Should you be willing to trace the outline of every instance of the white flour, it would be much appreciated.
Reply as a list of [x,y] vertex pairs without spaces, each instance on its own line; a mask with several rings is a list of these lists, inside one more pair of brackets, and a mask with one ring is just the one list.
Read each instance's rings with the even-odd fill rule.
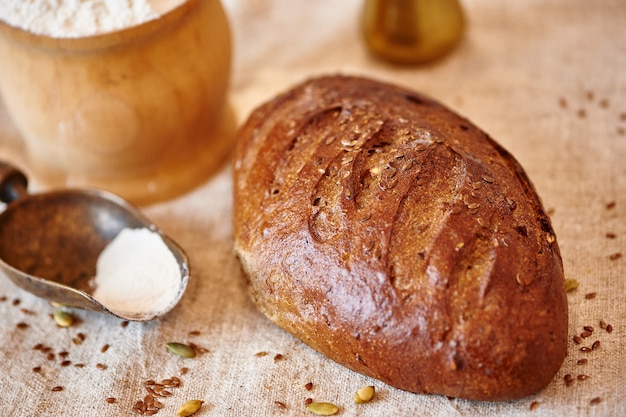
[[65,38],[87,36],[105,33],[129,27],[157,18],[159,14],[152,7],[149,0],[0,0],[0,19],[11,25],[39,34],[60,38]]
[[98,258],[96,276],[93,282],[96,286],[93,297],[112,311],[122,316],[160,312],[171,306],[172,301],[177,297],[181,280],[181,275],[177,261],[158,233],[145,229],[123,229],[120,233],[103,251]]

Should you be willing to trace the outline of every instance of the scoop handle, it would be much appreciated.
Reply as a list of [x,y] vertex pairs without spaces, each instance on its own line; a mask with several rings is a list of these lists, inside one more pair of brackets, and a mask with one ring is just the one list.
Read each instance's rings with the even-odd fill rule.
[[26,195],[26,191],[28,183],[26,176],[18,169],[0,160],[0,202],[9,203]]

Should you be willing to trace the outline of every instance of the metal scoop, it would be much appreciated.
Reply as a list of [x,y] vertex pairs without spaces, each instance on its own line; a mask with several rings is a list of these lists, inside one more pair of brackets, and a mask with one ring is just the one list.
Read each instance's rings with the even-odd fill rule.
[[[125,320],[142,321],[151,320],[167,312],[177,304],[186,289],[189,276],[189,263],[186,254],[175,242],[165,235],[133,206],[116,195],[97,190],[63,190],[27,195],[27,179],[24,174],[15,168],[0,161],[0,201],[6,203],[5,210],[0,213],[0,268],[16,285],[37,296],[60,304],[109,314]],[[120,315],[111,311],[90,295],[90,282],[96,273],[96,264],[101,251],[125,228],[148,228],[158,233],[174,256],[180,268],[180,284],[178,293],[166,311]]]

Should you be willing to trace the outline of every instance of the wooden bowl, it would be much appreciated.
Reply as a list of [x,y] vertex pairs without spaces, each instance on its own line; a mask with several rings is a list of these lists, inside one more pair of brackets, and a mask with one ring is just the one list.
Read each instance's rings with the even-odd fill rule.
[[157,19],[119,31],[80,38],[55,38],[31,33],[0,22],[0,88],[7,110],[24,139],[29,160],[29,176],[46,186],[85,186],[101,188],[117,193],[137,204],[145,204],[175,196],[202,183],[220,167],[230,151],[235,122],[226,100],[231,67],[231,37],[226,16],[219,0],[188,0]]

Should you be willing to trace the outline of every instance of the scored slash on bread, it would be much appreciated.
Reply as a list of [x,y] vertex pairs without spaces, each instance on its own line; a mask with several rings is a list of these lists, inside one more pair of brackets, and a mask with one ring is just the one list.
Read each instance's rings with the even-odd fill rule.
[[525,397],[545,387],[560,368],[566,353],[568,317],[562,263],[555,235],[537,193],[517,160],[476,126],[428,97],[400,87],[360,77],[328,76],[306,81],[255,109],[238,133],[234,162],[234,245],[249,281],[250,294],[260,311],[279,326],[338,363],[404,390],[478,400],[502,400]]

